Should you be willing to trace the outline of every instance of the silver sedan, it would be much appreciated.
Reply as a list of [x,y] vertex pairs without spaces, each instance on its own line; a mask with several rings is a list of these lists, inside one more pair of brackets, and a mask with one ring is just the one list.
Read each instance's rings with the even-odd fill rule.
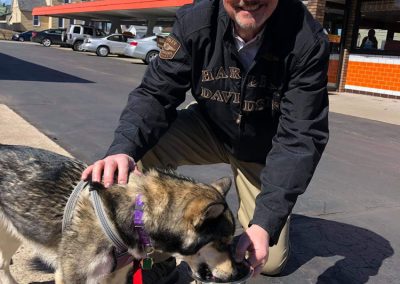
[[105,57],[110,54],[114,54],[123,55],[125,47],[129,44],[129,42],[134,39],[128,37],[121,34],[113,34],[108,36],[100,38],[86,38],[82,46],[82,51],[95,52],[99,56]]
[[135,58],[142,59],[145,64],[149,64],[150,61],[157,57],[160,51],[160,49],[157,45],[156,38],[156,36],[151,36],[145,38],[139,39],[135,39],[128,44],[125,48],[124,53],[125,56],[127,56]]

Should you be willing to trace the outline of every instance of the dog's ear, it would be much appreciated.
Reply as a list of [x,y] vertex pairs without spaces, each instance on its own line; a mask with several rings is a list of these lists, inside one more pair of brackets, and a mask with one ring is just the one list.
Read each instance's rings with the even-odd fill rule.
[[226,195],[230,188],[232,183],[230,178],[228,177],[224,177],[210,184],[219,191],[223,196],[227,196]]
[[198,227],[203,224],[205,220],[212,219],[214,219],[218,217],[224,212],[226,208],[226,204],[224,203],[218,202],[215,202],[208,204],[199,215],[195,216],[194,215],[193,223],[194,227]]
[[213,219],[218,217],[223,213],[226,208],[226,203],[216,202],[208,205],[203,212],[203,218],[206,219]]

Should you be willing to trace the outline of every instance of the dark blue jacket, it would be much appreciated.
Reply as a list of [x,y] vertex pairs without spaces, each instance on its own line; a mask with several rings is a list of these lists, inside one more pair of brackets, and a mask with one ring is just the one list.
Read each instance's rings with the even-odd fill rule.
[[178,115],[176,109],[184,100],[186,92],[190,89],[204,116],[228,150],[237,158],[243,161],[266,163],[261,175],[262,189],[256,200],[256,207],[252,224],[258,224],[270,233],[271,245],[277,242],[279,234],[299,195],[303,193],[310,181],[328,140],[328,115],[327,72],[329,56],[328,42],[320,24],[316,22],[303,4],[297,0],[280,0],[277,8],[267,21],[262,45],[249,71],[245,71],[238,58],[232,35],[232,23],[219,0],[203,0],[196,4],[183,7],[178,11],[172,34],[157,60],[153,60],[146,72],[141,85],[130,94],[128,103],[121,116],[114,140],[107,154],[127,153],[137,161],[154,145]]

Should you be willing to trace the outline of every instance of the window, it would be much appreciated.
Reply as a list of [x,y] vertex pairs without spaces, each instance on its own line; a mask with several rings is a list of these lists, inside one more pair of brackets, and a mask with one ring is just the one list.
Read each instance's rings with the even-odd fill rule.
[[95,35],[98,36],[105,36],[106,35],[105,32],[99,29],[96,29],[95,31]]
[[385,54],[400,55],[400,11],[397,0],[387,0],[383,2],[380,0],[361,0],[360,7],[357,17],[356,32],[354,36],[353,45],[354,50],[362,53]]
[[80,34],[80,27],[79,26],[75,26],[73,30],[73,33],[78,34]]
[[60,28],[64,28],[64,19],[62,18],[58,18],[58,27]]
[[93,28],[84,27],[83,34],[92,35],[93,35]]
[[40,17],[38,16],[33,16],[33,26],[40,26]]
[[64,0],[64,3],[69,4],[67,3],[71,3],[71,0]]
[[330,54],[339,54],[340,50],[340,41],[341,41],[344,22],[345,6],[345,0],[337,0],[335,1],[327,1],[326,3],[324,21],[323,25],[325,33],[327,34],[330,44]]
[[108,40],[113,41],[115,41],[119,42],[123,41],[123,37],[118,35],[114,35],[109,37],[108,36]]

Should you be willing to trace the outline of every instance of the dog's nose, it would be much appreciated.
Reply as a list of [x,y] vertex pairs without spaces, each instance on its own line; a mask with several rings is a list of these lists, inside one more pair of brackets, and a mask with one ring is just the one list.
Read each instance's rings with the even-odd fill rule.
[[211,271],[206,263],[202,263],[199,265],[198,272],[198,273],[201,279],[208,281],[212,280],[213,279],[213,275],[212,275]]

